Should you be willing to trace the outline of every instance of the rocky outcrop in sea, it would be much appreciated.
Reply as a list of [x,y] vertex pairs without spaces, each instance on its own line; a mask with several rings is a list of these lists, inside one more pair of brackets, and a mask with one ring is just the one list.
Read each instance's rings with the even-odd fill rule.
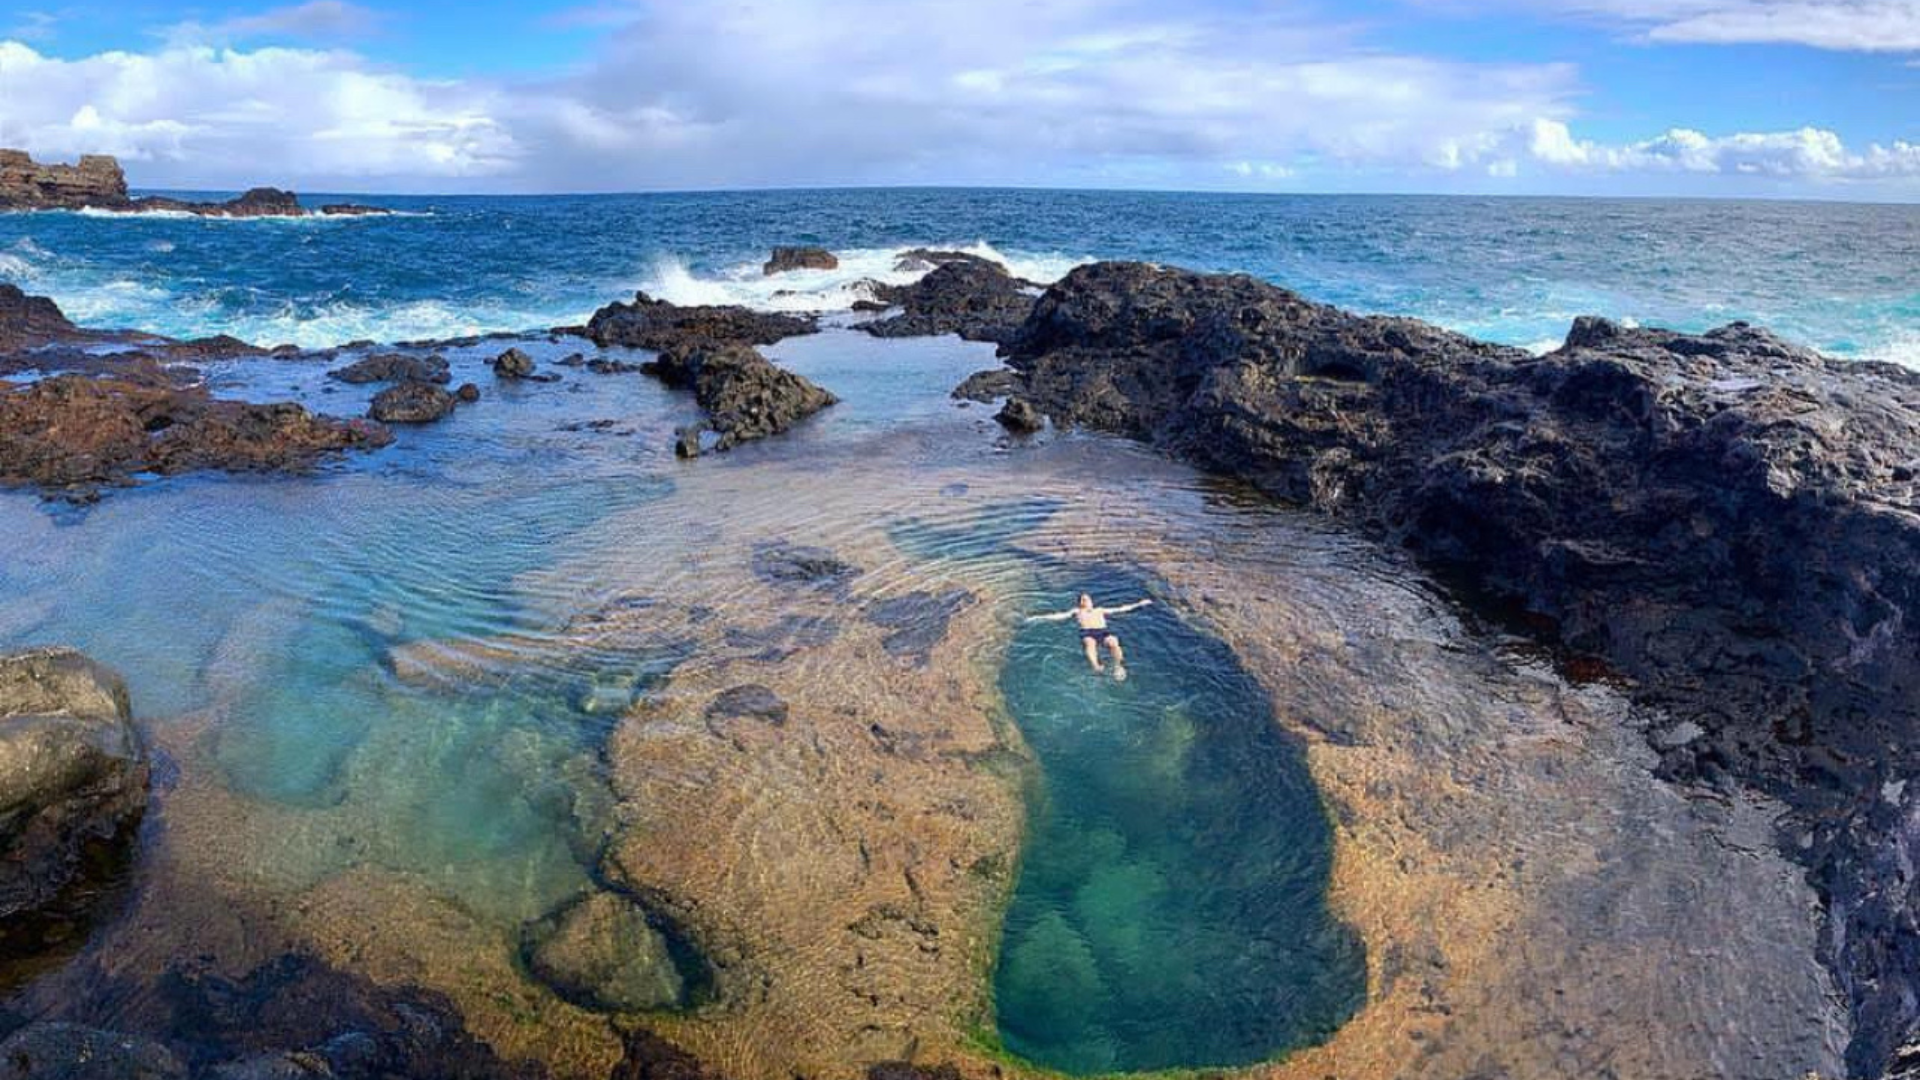
[[1034,304],[1033,286],[1013,277],[1000,265],[977,257],[961,257],[940,263],[915,282],[901,286],[880,285],[873,289],[876,303],[901,307],[900,313],[859,324],[859,328],[877,337],[918,337],[953,333],[972,341],[1005,342],[1022,323]]
[[708,419],[678,430],[674,448],[680,457],[695,457],[707,449],[724,451],[744,441],[775,435],[837,401],[832,394],[769,361],[752,347],[818,331],[813,319],[730,306],[680,306],[638,293],[632,303],[611,303],[595,313],[582,334],[602,347],[617,345],[656,351],[659,357],[641,368],[671,386],[693,390]]
[[1245,276],[1211,276],[1129,262],[1082,266],[1046,292],[1002,350],[1012,374],[988,373],[962,392],[994,385],[1057,423],[1123,434],[1402,542],[1444,577],[1513,610],[1528,629],[1571,652],[1599,658],[1672,719],[1652,736],[1667,777],[1729,791],[1748,785],[1792,808],[1776,839],[1826,898],[1828,966],[1856,1017],[1847,1062],[1858,1075],[1877,1074],[1920,1024],[1920,886],[1908,869],[1920,844],[1920,695],[1920,375],[1891,364],[1831,360],[1742,323],[1695,335],[1579,319],[1560,349],[1543,356],[1472,340],[1413,320],[1354,315]]
[[83,155],[75,165],[37,163],[26,151],[0,148],[0,210],[96,210],[131,213],[173,212],[209,217],[245,218],[250,217],[359,216],[391,213],[383,208],[350,203],[329,204],[316,211],[306,209],[292,191],[259,186],[223,202],[199,202],[160,196],[130,197],[126,176],[117,159],[109,155]]

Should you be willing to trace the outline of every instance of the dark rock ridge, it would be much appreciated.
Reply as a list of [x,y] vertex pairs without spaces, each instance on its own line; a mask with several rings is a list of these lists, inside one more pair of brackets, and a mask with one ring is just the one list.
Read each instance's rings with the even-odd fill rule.
[[279,1080],[530,1080],[547,1074],[532,1063],[507,1063],[465,1029],[463,1017],[444,996],[414,988],[379,986],[299,953],[286,953],[237,978],[221,973],[202,960],[176,962],[150,983],[109,975],[97,995],[61,1004],[59,1018],[37,1019],[11,1030],[0,1046],[0,1080],[241,1080],[246,1077]]
[[900,314],[859,324],[859,328],[877,337],[929,336],[952,333],[968,340],[1002,343],[1009,339],[1033,308],[1032,286],[1007,274],[999,265],[974,257],[939,264],[919,280],[904,286],[874,286],[875,301],[902,308]]
[[[254,188],[233,199],[215,203],[187,201],[166,197],[130,197],[124,172],[115,158],[107,155],[83,155],[76,165],[36,163],[26,151],[0,148],[0,210],[95,209],[132,213],[164,211],[219,217],[308,216],[316,212],[307,210],[292,192],[268,187]],[[326,215],[361,215],[390,213],[382,208],[345,203],[325,206],[318,213]]]
[[838,398],[804,378],[778,367],[747,345],[731,342],[704,341],[662,352],[657,360],[647,364],[644,369],[670,386],[691,389],[708,418],[677,432],[676,451],[681,457],[694,457],[709,448],[703,435],[714,434],[711,450],[726,451],[741,442],[779,434],[801,420],[833,404]]
[[612,303],[595,312],[583,334],[600,346],[617,345],[659,351],[705,342],[735,342],[753,345],[770,345],[789,337],[814,333],[818,328],[812,319],[792,315],[756,312],[741,306],[682,306],[650,298],[644,293],[637,293],[632,303]]
[[1828,965],[1856,1016],[1847,1062],[1855,1075],[1878,1075],[1920,1022],[1920,783],[1920,649],[1920,375],[1886,363],[1832,361],[1743,323],[1696,335],[1577,320],[1562,349],[1542,357],[1465,338],[1410,319],[1355,316],[1244,276],[1208,276],[1132,263],[1081,267],[1048,291],[1004,348],[1016,392],[1054,420],[1132,436],[1402,541],[1448,577],[1527,613],[1530,626],[1574,651],[1603,658],[1676,722],[1653,739],[1668,777],[1720,786],[1753,785],[1791,808],[1779,829],[1783,850],[1803,862],[1826,903]]
[[56,901],[79,877],[87,850],[122,836],[144,811],[148,780],[147,758],[132,723],[126,686],[117,675],[72,649],[47,648],[0,657],[0,924],[11,925]]
[[423,357],[391,352],[374,354],[327,373],[330,378],[353,384],[363,384],[379,382],[423,382],[443,384],[450,382],[451,374],[448,362],[443,356],[433,355]]
[[139,473],[173,474],[197,470],[280,471],[302,468],[331,453],[384,446],[392,435],[378,424],[314,415],[296,403],[261,404],[213,398],[204,386],[180,386],[149,358],[137,358],[107,377],[60,374],[20,387],[0,381],[0,484],[31,484],[46,487],[78,487],[77,495],[92,492],[98,485],[128,483]]
[[763,274],[768,276],[789,271],[805,269],[832,270],[839,266],[839,260],[831,252],[816,246],[777,246],[772,249],[770,258],[763,266]]
[[1006,273],[1007,269],[1003,263],[976,254],[955,250],[931,249],[922,247],[903,251],[896,257],[894,269],[899,272],[914,272],[929,271],[938,267],[958,263],[969,264]]

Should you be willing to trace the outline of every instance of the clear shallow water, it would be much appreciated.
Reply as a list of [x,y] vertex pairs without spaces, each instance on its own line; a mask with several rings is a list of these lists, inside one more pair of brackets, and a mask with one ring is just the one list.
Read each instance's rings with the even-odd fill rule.
[[[1007,1048],[1036,1063],[1077,1074],[1253,1063],[1325,1038],[1359,1007],[1367,989],[1363,948],[1354,933],[1330,915],[1325,896],[1331,861],[1331,831],[1300,751],[1277,727],[1266,697],[1225,646],[1158,606],[1113,619],[1136,675],[1123,683],[1090,672],[1071,624],[1032,624],[1015,636],[999,684],[1044,774],[1032,799],[1019,881],[1008,912],[994,985],[1000,1034]],[[1050,576],[1061,602],[1083,590],[1115,605],[1141,595],[1140,583],[1112,571]]]
[[[733,300],[767,307],[846,308],[859,294],[849,286],[864,276],[896,280],[892,253],[911,244],[962,245],[1004,256],[1018,273],[1045,282],[1087,258],[1132,258],[1256,274],[1320,299],[1364,310],[1415,315],[1483,337],[1536,348],[1559,342],[1573,316],[1592,313],[1692,330],[1747,318],[1833,353],[1920,362],[1920,207],[1815,203],[934,190],[928,189],[546,197],[384,198],[411,216],[377,219],[224,221],[114,218],[70,213],[0,215],[0,278],[53,296],[79,320],[190,336],[223,332],[262,342],[324,346],[362,338],[390,340],[571,324],[637,288],[680,302]],[[843,255],[842,271],[761,277],[758,266],[773,243],[822,243]]]

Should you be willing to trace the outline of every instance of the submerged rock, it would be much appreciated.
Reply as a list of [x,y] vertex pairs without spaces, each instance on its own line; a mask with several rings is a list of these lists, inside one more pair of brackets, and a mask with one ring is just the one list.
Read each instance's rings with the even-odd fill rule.
[[600,346],[619,345],[658,351],[704,343],[731,342],[758,345],[773,344],[788,337],[815,333],[818,328],[813,320],[791,315],[757,312],[741,306],[682,306],[650,298],[644,293],[636,293],[633,303],[612,303],[595,312],[583,334]]
[[417,356],[400,353],[388,352],[371,355],[343,367],[328,372],[328,377],[351,384],[364,384],[378,382],[421,382],[443,384],[450,382],[451,376],[448,361],[441,355]]
[[141,741],[131,723],[127,691],[120,677],[72,649],[50,648],[0,657],[0,921],[15,919],[51,903],[78,878],[87,847],[119,837],[142,814],[147,796],[148,765]]
[[824,547],[796,545],[781,541],[756,545],[751,558],[751,569],[757,577],[772,584],[803,586],[839,593],[844,592],[853,579],[862,572],[860,568],[837,557],[833,551]]
[[788,706],[772,689],[759,684],[744,684],[725,689],[712,700],[705,711],[706,718],[710,723],[717,720],[752,719],[777,727],[785,724],[788,716]]
[[805,269],[832,270],[839,266],[839,261],[835,255],[823,248],[815,246],[776,246],[772,250],[770,259],[763,265],[763,275],[769,276],[789,271]]
[[395,384],[375,395],[369,407],[368,416],[383,423],[421,424],[436,421],[450,414],[455,407],[456,399],[454,394],[439,386],[429,383],[408,381]]
[[898,315],[858,324],[858,328],[877,337],[929,336],[952,333],[969,341],[1006,342],[1026,317],[1035,302],[1026,285],[1009,275],[1003,268],[982,259],[944,262],[913,284],[902,286],[882,286],[876,289],[876,299],[904,309]]
[[651,923],[645,911],[625,896],[605,891],[591,893],[535,925],[529,932],[527,962],[534,975],[565,999],[583,1007],[606,1011],[635,1012],[679,1007],[684,1001],[687,989],[664,934]]
[[973,593],[963,588],[954,588],[937,593],[919,590],[868,605],[865,612],[867,622],[891,630],[882,640],[882,646],[890,655],[924,665],[929,661],[932,648],[945,639],[952,617],[974,601]]
[[793,424],[837,402],[838,398],[804,378],[778,367],[750,347],[735,343],[702,342],[665,351],[645,369],[670,386],[690,389],[708,415],[703,427],[683,428],[677,433],[676,452],[683,457],[697,456],[706,446],[699,436],[704,429],[718,436],[711,447],[722,452],[742,442],[781,433]]
[[1887,363],[1830,360],[1743,323],[1692,335],[1579,319],[1561,349],[1542,357],[1469,339],[1410,319],[1357,316],[1250,278],[1111,263],[1078,268],[1048,291],[1004,348],[1019,394],[1055,420],[1135,437],[1403,541],[1435,567],[1545,619],[1559,643],[1602,658],[1633,680],[1639,696],[1704,733],[1658,747],[1670,777],[1747,782],[1787,802],[1805,843],[1788,846],[1828,897],[1828,966],[1855,1011],[1849,1068],[1873,1075],[1920,1024],[1920,882],[1903,870],[1920,844],[1907,804],[1863,796],[1920,771],[1920,487],[1920,375]]
[[39,1021],[24,1026],[0,1043],[0,1080],[187,1080],[188,1068],[167,1046],[157,1040],[70,1023]]
[[380,425],[315,415],[295,403],[262,404],[216,399],[202,386],[181,387],[149,360],[127,365],[112,377],[92,378],[67,373],[15,388],[0,384],[0,483],[84,487],[125,482],[142,472],[169,474],[200,470],[281,471],[301,468],[330,453],[383,446],[392,435]]

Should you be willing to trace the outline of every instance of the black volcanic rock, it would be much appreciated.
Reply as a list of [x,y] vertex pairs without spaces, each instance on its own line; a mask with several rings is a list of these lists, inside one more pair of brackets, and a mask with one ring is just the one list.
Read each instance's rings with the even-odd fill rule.
[[738,306],[682,306],[653,299],[639,292],[632,303],[612,303],[595,312],[585,330],[585,336],[600,346],[619,345],[658,351],[704,342],[733,342],[754,345],[772,344],[789,337],[817,332],[814,320],[791,315],[757,312]]
[[338,369],[327,372],[330,378],[353,384],[364,384],[378,382],[423,382],[443,384],[450,382],[451,374],[447,360],[440,355],[420,356],[390,352],[374,354]]
[[772,250],[770,259],[763,265],[763,274],[768,276],[793,270],[808,269],[833,270],[840,266],[837,257],[825,249],[815,246],[776,246]]
[[532,358],[520,348],[510,348],[497,356],[492,363],[493,372],[497,378],[508,379],[525,379],[535,375],[536,365]]
[[1033,307],[1034,299],[1025,285],[994,264],[982,260],[943,262],[915,283],[903,286],[881,286],[875,289],[876,299],[903,309],[898,315],[859,324],[859,329],[878,337],[929,336],[952,333],[968,340],[1002,343],[1011,337]]
[[368,416],[383,423],[416,424],[429,423],[443,418],[455,410],[456,396],[440,386],[424,382],[402,381],[381,391],[371,400]]
[[724,451],[742,442],[781,433],[799,421],[837,402],[836,397],[808,380],[776,366],[747,345],[706,341],[664,351],[644,368],[670,386],[691,389],[708,418],[701,425],[679,432],[675,451],[682,457],[697,456],[704,448],[699,437],[704,430],[718,435],[712,449]]
[[1638,698],[1699,729],[1698,738],[1655,740],[1665,774],[1679,781],[1751,785],[1791,807],[1780,836],[1826,900],[1828,964],[1857,1021],[1847,1059],[1854,1074],[1875,1076],[1920,1024],[1920,877],[1909,869],[1920,852],[1920,721],[1920,374],[1889,364],[1830,360],[1742,323],[1695,336],[1580,319],[1561,349],[1542,357],[1469,339],[1408,319],[1355,316],[1244,276],[1209,276],[1136,264],[1080,267],[1046,293],[1002,351],[1014,373],[1015,392],[1058,422],[1126,434],[1401,541],[1449,578],[1530,613],[1564,647],[1602,658],[1633,681]]

